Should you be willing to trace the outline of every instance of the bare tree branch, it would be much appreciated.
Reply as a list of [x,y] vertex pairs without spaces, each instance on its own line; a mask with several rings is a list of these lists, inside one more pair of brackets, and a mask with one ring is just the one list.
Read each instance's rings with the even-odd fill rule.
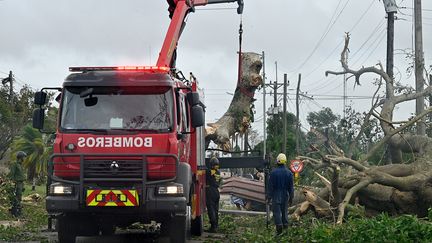
[[367,169],[369,169],[365,166],[364,166],[360,163],[356,161],[349,158],[343,157],[336,157],[331,155],[327,155],[327,158],[331,161],[337,164],[344,164],[352,166],[354,168],[359,171],[364,171]]
[[366,187],[374,181],[370,178],[368,178],[366,179],[361,181],[356,185],[348,190],[343,201],[339,206],[339,212],[338,217],[337,224],[342,224],[344,215],[344,212],[347,205],[351,199],[353,195],[361,189]]
[[391,137],[398,133],[402,131],[406,128],[412,125],[419,120],[431,112],[432,112],[432,107],[429,107],[429,108],[425,110],[421,113],[408,122],[393,130],[388,134],[379,142],[373,146],[373,147],[364,158],[359,161],[361,163],[365,162],[373,156],[373,154],[377,152],[379,148],[389,141]]

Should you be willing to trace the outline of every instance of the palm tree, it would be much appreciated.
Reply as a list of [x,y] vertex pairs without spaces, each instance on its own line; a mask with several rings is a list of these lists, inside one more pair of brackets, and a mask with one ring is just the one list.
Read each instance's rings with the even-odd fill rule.
[[22,151],[26,152],[27,156],[23,162],[23,166],[27,169],[27,180],[35,182],[37,175],[45,175],[47,171],[47,164],[49,156],[52,154],[52,146],[50,146],[50,140],[48,136],[43,136],[43,134],[37,130],[33,128],[30,124],[24,127],[21,135],[13,141],[12,150],[14,154],[18,151]]

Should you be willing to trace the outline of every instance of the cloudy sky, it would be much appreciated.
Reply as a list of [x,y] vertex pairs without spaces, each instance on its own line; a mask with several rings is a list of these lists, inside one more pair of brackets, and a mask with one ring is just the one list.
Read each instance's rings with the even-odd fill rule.
[[[0,0],[0,77],[6,76],[11,69],[17,78],[16,89],[27,83],[36,90],[46,86],[59,86],[67,75],[69,66],[155,65],[169,21],[166,0]],[[308,112],[330,106],[335,113],[342,114],[343,106],[343,77],[324,77],[325,70],[341,70],[339,61],[344,32],[350,32],[352,39],[349,60],[353,68],[372,65],[382,61],[385,66],[385,42],[386,19],[382,2],[375,0],[246,0],[243,16],[243,51],[265,52],[267,82],[276,80],[275,61],[278,63],[278,81],[282,82],[284,73],[288,74],[290,80],[288,109],[295,114],[295,91],[298,73],[302,73],[301,91],[314,98],[301,101],[301,121],[304,128],[308,127],[305,119]],[[189,15],[178,49],[177,67],[185,73],[193,72],[206,92],[207,122],[214,122],[225,112],[232,97],[228,94],[233,92],[236,84],[237,70],[238,30],[240,18],[235,9],[236,3],[198,7],[196,12]],[[408,76],[405,70],[409,64],[402,51],[413,48],[412,27],[412,14],[413,0],[397,0],[401,11],[397,14],[395,44],[395,72],[397,80],[414,86],[414,78]],[[348,104],[352,104],[358,112],[367,110],[371,101],[367,97],[373,94],[373,76],[365,76],[360,87],[354,87],[352,79],[347,84]],[[423,1],[423,31],[425,59],[427,68],[432,64],[432,1]],[[262,130],[263,120],[262,93],[257,93],[256,115],[257,121],[253,127]],[[414,108],[414,103],[398,109],[397,119],[405,119]],[[267,96],[267,105],[273,102],[273,97]]]

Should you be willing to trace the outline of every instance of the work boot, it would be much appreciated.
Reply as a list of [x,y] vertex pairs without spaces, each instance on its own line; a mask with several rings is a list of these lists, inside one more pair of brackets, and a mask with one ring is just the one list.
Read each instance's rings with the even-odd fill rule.
[[211,226],[208,231],[210,233],[217,233],[217,227]]
[[284,224],[283,227],[284,230],[288,229],[288,224]]
[[277,235],[281,235],[283,232],[283,226],[281,225],[276,225],[276,233]]

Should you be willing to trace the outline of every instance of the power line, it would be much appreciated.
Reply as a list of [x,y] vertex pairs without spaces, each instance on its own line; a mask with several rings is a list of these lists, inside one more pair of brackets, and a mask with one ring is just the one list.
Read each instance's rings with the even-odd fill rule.
[[[383,27],[385,20],[385,18],[382,18],[380,22],[377,25],[372,31],[370,35],[367,38],[353,54],[351,54],[351,58],[355,57],[369,41],[378,31],[380,29]],[[385,28],[384,29],[385,31]]]
[[386,34],[384,34],[381,38],[378,43],[375,47],[369,54],[363,62],[367,61],[372,55],[373,54],[374,54],[376,50],[380,45],[385,38]]
[[364,17],[369,11],[372,8],[373,4],[377,1],[373,0],[372,0],[370,4],[366,10],[365,10],[361,16],[354,25],[349,32],[352,32],[354,30]]
[[[382,28],[381,33],[386,29],[382,27],[385,21],[385,18],[382,18],[381,20],[376,26],[371,33],[367,38],[354,53],[354,54],[351,55],[351,57],[355,57],[369,41],[377,32],[378,30]],[[335,75],[335,77],[329,80],[320,86],[318,87],[313,88],[307,91],[314,91],[320,89],[324,87],[327,87],[328,83],[336,81],[337,77]],[[359,59],[371,48],[370,46],[362,55]],[[323,77],[320,81],[324,79],[326,77]],[[336,86],[338,87],[342,86],[340,85]]]
[[[408,14],[403,12],[399,10],[399,12],[400,14],[405,16],[414,17],[412,14]],[[428,17],[422,16],[423,19],[427,19],[432,20],[432,17]]]
[[289,73],[294,73],[301,69],[310,59],[314,54],[327,36],[343,12],[350,1],[351,0],[347,0],[345,4],[340,11],[338,15],[334,18],[340,5],[342,2],[342,0],[339,0],[339,2],[331,18],[329,23],[326,28],[324,32],[315,46],[312,50],[311,52],[306,58],[299,66]]
[[356,65],[369,50],[373,48],[376,49],[376,46],[379,45],[385,36],[386,32],[385,33],[385,29],[386,28],[382,29],[372,42],[362,54],[355,60],[353,62],[351,65]]
[[[399,9],[409,9],[413,10],[415,8],[409,7],[399,7]],[[432,12],[432,9],[428,9],[422,8],[422,11]]]
[[[333,56],[334,52],[336,52],[343,43],[345,41],[341,40],[338,44],[329,54],[325,59],[310,72],[304,75],[304,78],[310,77],[309,76],[320,68],[329,58]],[[306,88],[309,85],[305,85]]]
[[[315,68],[310,72],[303,76],[306,78],[316,71],[320,67],[325,63],[344,42],[344,40],[341,40],[338,44],[323,61]],[[362,13],[360,17],[349,31],[350,32],[351,32],[355,29],[372,7],[375,2],[375,0],[372,0],[371,2],[365,11]],[[307,87],[313,84],[306,85],[303,86]]]

